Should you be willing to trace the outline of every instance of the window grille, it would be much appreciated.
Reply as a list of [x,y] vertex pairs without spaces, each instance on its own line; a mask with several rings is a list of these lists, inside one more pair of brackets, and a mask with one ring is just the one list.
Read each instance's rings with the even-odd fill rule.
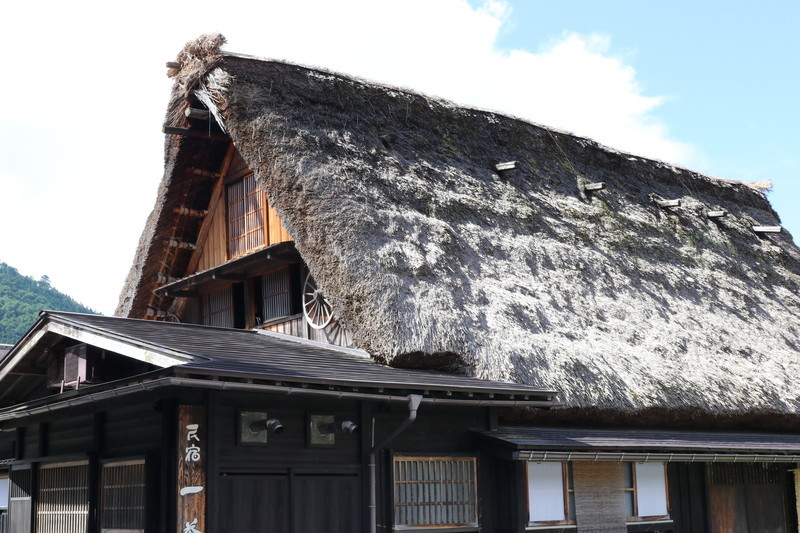
[[431,527],[478,526],[476,459],[472,457],[395,457],[393,461],[394,481],[394,524],[400,529],[420,526]]
[[233,292],[230,286],[222,289],[202,296],[202,323],[205,325],[234,328],[234,313]]
[[62,533],[66,532],[75,533],[85,532],[87,528],[88,506],[88,463],[76,463],[45,465],[41,466],[38,473],[38,484],[36,506],[36,533]]
[[227,186],[229,258],[234,258],[265,245],[264,216],[264,194],[256,185],[254,176],[252,174]]
[[263,320],[268,321],[275,318],[291,315],[291,297],[290,282],[291,278],[289,268],[284,268],[277,271],[266,274],[263,277],[262,291],[263,303]]
[[145,465],[144,460],[136,461],[108,463],[103,465],[101,473],[101,529],[102,533],[145,531]]

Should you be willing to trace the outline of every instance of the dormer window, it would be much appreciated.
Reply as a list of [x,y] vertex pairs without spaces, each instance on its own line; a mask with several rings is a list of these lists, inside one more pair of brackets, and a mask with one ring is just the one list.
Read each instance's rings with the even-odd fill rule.
[[250,174],[227,185],[228,254],[231,259],[237,257],[264,246],[266,242],[265,236],[266,220],[266,199],[264,193],[257,187],[254,175]]

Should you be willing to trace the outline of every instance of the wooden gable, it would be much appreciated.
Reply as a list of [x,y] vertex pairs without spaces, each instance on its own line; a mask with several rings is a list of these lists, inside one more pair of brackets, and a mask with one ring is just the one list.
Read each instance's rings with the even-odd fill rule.
[[186,275],[189,275],[209,269],[246,254],[264,247],[283,242],[291,242],[292,238],[284,226],[274,207],[269,203],[268,195],[257,186],[252,171],[235,148],[231,146],[222,167],[223,171],[216,180],[208,209],[208,214],[201,228],[197,246]]

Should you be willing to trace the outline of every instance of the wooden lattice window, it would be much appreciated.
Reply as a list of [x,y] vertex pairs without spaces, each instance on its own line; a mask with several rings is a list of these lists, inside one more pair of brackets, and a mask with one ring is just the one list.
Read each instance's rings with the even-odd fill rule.
[[120,533],[143,532],[145,528],[145,464],[143,460],[133,461],[106,463],[102,465],[100,494],[101,504],[100,514],[101,528],[102,533]]
[[88,479],[88,462],[83,462],[41,465],[38,472],[38,482],[36,504],[36,533],[44,533],[85,532],[87,528],[89,500]]
[[637,463],[627,462],[623,464],[624,470],[624,485],[626,516],[629,521],[662,519],[669,519],[669,510],[666,467],[664,462],[649,462]]
[[253,174],[227,185],[227,209],[229,258],[234,258],[265,245],[265,195],[257,186]]
[[231,287],[227,287],[202,296],[202,323],[205,325],[234,328],[234,304],[233,291]]
[[396,529],[462,527],[478,527],[477,490],[476,459],[472,457],[416,457],[405,456],[393,458],[394,514],[394,524]]
[[285,268],[263,275],[262,282],[263,320],[268,321],[273,319],[290,315],[292,307],[291,277],[289,268]]
[[575,524],[575,504],[572,477],[572,464],[567,462],[527,462],[527,469],[529,525],[537,526]]

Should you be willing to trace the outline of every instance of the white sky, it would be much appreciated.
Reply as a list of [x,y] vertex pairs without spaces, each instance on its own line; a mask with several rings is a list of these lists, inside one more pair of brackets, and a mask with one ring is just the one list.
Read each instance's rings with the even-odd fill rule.
[[441,96],[465,104],[499,110],[586,136],[627,151],[689,166],[695,164],[697,149],[674,138],[652,112],[664,101],[658,94],[644,94],[634,70],[624,59],[610,56],[608,36],[567,34],[540,50],[499,50],[496,44],[499,31],[513,20],[513,11],[500,1],[475,10],[464,0],[406,0],[399,2],[372,0],[310,0],[243,2],[78,2],[16,2],[3,6],[0,27],[7,42],[0,96],[4,104],[0,112],[0,260],[35,278],[47,273],[55,287],[100,312],[112,314],[162,174],[163,142],[161,128],[170,86],[164,63],[173,59],[185,42],[205,32],[222,32],[228,39],[227,50],[320,66]]

